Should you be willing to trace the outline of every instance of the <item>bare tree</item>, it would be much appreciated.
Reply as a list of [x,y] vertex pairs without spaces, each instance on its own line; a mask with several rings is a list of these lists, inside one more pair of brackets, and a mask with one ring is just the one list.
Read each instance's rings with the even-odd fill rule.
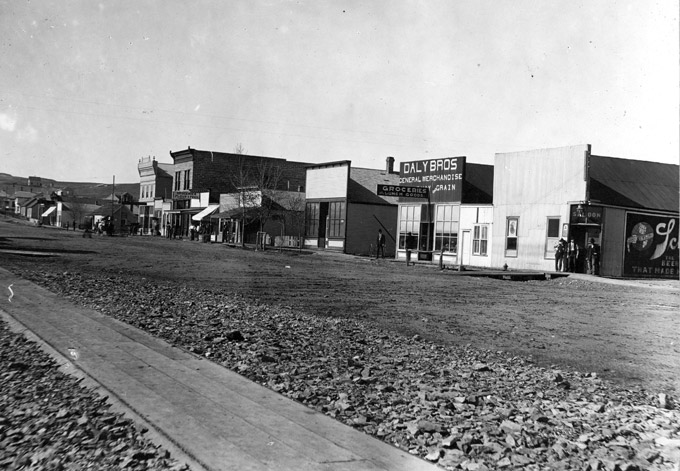
[[249,166],[247,164],[245,156],[242,155],[243,148],[240,142],[235,149],[235,153],[240,154],[234,171],[229,175],[229,177],[233,186],[239,194],[239,205],[242,211],[242,219],[240,239],[241,239],[241,247],[245,247],[245,230],[248,206],[249,207],[247,199],[247,190],[251,184],[251,174]]
[[[242,210],[241,245],[245,246],[245,227],[248,222],[257,221],[259,226],[259,233],[263,233],[264,225],[277,213],[284,213],[285,209],[281,207],[277,191],[280,184],[283,172],[277,161],[259,157],[247,156],[243,144],[238,142],[234,149],[234,153],[238,155],[238,161],[235,169],[230,176],[231,182],[239,195],[239,204]],[[264,241],[258,237],[255,247],[264,249]],[[252,218],[248,221],[248,216]]]
[[79,197],[74,193],[70,194],[70,195],[62,197],[63,202],[73,215],[73,220],[79,225],[83,224],[84,219],[87,214],[89,210],[90,205],[87,204],[85,200]]
[[[259,200],[259,204],[254,205],[254,211],[259,222],[259,232],[262,233],[265,224],[272,216],[280,205],[276,202],[276,191],[281,180],[282,170],[280,166],[271,161],[261,159],[258,162],[254,172],[254,180],[253,178],[255,192]],[[261,249],[265,248],[264,240],[260,241],[258,237],[258,243],[261,243]]]
[[283,192],[278,200],[284,210],[282,210],[284,219],[291,229],[289,233],[297,234],[298,240],[298,249],[301,250],[302,246],[304,231],[305,220],[306,198],[305,193],[299,191],[297,192],[286,191],[288,192]]
[[[277,208],[275,192],[280,182],[282,171],[281,167],[269,159],[249,156],[245,156],[245,150],[242,144],[238,143],[233,152],[239,156],[235,170],[230,174],[231,183],[239,194],[239,204],[242,210],[241,247],[245,247],[245,227],[249,222],[258,221],[260,233]],[[264,247],[264,243],[258,238],[256,248]]]

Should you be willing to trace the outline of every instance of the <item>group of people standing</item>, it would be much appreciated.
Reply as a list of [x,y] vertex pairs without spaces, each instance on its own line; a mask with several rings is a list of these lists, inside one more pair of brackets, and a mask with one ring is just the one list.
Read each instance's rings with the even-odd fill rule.
[[206,241],[206,237],[209,237],[212,231],[211,224],[191,224],[189,228],[190,238],[191,241],[196,240],[201,240]]
[[[590,238],[587,247],[584,249],[572,239],[565,241],[562,237],[554,247],[555,251],[555,270],[567,272],[582,272],[584,267],[586,273],[594,275],[599,275],[600,254],[600,246],[596,244],[594,238]],[[582,268],[584,261],[586,265]]]

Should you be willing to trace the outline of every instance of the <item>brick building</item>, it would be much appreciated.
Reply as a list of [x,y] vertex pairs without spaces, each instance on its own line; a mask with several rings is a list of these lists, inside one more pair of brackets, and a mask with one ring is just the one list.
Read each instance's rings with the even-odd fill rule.
[[[185,236],[189,235],[189,227],[196,222],[194,216],[201,214],[205,223],[209,223],[211,214],[205,211],[208,207],[214,206],[214,212],[229,209],[220,207],[220,195],[238,193],[264,185],[271,190],[304,192],[306,163],[289,161],[285,159],[193,149],[189,147],[184,150],[169,153],[173,160],[172,209],[169,213],[168,223],[175,228],[175,235]],[[207,203],[204,196],[207,192]]]

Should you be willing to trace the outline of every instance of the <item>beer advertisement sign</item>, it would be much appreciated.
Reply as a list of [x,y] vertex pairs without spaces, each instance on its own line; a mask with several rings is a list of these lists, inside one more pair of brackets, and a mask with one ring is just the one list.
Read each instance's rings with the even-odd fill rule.
[[678,217],[656,215],[628,212],[626,216],[626,235],[624,247],[624,276],[637,277],[671,278],[676,280],[679,275],[678,267],[679,261],[678,236]]
[[434,203],[439,202],[461,202],[464,179],[465,157],[449,157],[437,159],[406,162],[400,163],[400,179],[399,184],[405,186],[429,187],[430,201]]

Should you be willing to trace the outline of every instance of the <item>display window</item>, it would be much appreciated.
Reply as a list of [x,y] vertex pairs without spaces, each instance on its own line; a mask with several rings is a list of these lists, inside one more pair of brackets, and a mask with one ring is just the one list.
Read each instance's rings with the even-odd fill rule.
[[458,242],[459,216],[458,205],[441,204],[436,207],[435,230],[435,243],[434,250],[457,254],[458,248]]
[[415,249],[419,246],[418,241],[420,231],[421,211],[421,204],[416,205],[401,205],[399,209],[399,249]]

